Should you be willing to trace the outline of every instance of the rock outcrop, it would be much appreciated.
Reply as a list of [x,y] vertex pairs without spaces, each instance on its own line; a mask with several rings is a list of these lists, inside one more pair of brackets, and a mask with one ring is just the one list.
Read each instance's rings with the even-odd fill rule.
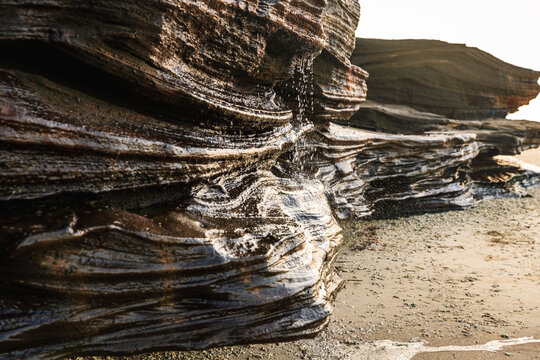
[[[339,124],[378,133],[395,134],[392,136],[416,136],[426,141],[441,134],[462,137],[474,136],[477,150],[472,159],[469,153],[456,148],[455,156],[465,155],[460,170],[466,175],[460,177],[460,182],[467,191],[461,192],[456,203],[468,207],[478,200],[495,197],[521,195],[526,187],[540,184],[540,173],[538,169],[506,160],[502,161],[500,155],[512,155],[540,146],[540,122],[521,120],[505,120],[506,115],[537,96],[540,91],[538,80],[540,72],[521,68],[508,64],[478,49],[439,41],[423,40],[391,40],[357,39],[357,45],[351,61],[371,73],[368,82],[369,98],[349,120],[334,120]],[[358,207],[356,213],[363,214],[363,207]],[[445,188],[446,183],[440,182],[441,191]],[[401,207],[410,201],[406,196]],[[419,166],[426,165],[421,161],[416,161]],[[422,211],[426,206],[417,206]],[[415,198],[413,190],[410,198]],[[366,156],[364,149],[361,156]],[[362,171],[355,166],[355,171]]]
[[365,72],[349,62],[360,10],[357,1],[174,1],[75,1],[53,0],[46,3],[0,1],[0,142],[2,167],[0,171],[1,245],[0,286],[0,356],[7,359],[48,358],[101,353],[134,353],[159,349],[195,349],[239,343],[275,341],[313,335],[327,323],[334,297],[342,282],[332,268],[342,233],[327,202],[323,183],[303,171],[296,151],[298,141],[329,116],[347,120],[366,97]]
[[370,92],[369,101],[365,102],[351,120],[343,123],[375,131],[405,134],[422,134],[428,132],[455,131],[477,133],[481,153],[512,155],[540,146],[540,123],[528,121],[509,121],[504,118],[539,95],[540,89],[538,82],[540,72],[522,68],[506,63],[481,50],[463,45],[431,40],[393,40],[357,39],[357,45],[351,61],[370,72]]
[[328,128],[319,130],[309,135],[304,146],[315,149],[314,154],[310,154],[302,161],[316,169],[319,177],[327,189],[327,195],[339,218],[362,217],[373,215],[387,217],[412,213],[466,208],[474,205],[473,199],[470,195],[469,163],[479,153],[475,135],[449,132],[424,135],[404,135],[372,132],[334,124],[330,124]]

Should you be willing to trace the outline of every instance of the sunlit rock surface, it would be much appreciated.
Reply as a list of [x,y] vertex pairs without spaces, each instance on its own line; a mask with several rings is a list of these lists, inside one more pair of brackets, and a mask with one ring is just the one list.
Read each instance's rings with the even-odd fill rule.
[[231,344],[285,340],[314,335],[327,324],[334,298],[342,283],[332,267],[342,235],[328,202],[323,183],[301,167],[298,143],[331,113],[347,120],[366,97],[366,72],[349,62],[360,11],[357,1],[145,1],[52,1],[44,3],[0,1],[0,229],[0,358],[55,358],[84,354],[122,354],[164,349],[197,349]]
[[534,187],[540,186],[540,167],[523,162],[514,157],[510,156],[499,155],[492,157],[478,157],[472,162],[471,166],[473,171],[471,177],[474,183],[473,192],[475,200],[483,200],[492,199],[509,196],[527,196],[527,189]]

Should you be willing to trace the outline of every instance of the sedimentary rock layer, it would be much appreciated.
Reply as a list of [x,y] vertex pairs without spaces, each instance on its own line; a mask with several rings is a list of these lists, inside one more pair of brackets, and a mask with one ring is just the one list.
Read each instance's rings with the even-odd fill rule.
[[310,154],[302,161],[318,171],[318,176],[326,187],[328,196],[339,218],[360,217],[372,215],[385,217],[422,211],[435,211],[466,208],[474,205],[469,174],[469,163],[478,153],[475,134],[455,133],[433,133],[422,135],[400,135],[379,133],[332,124],[326,129],[322,129],[310,134],[304,144],[306,148],[316,149],[314,154]]
[[298,1],[246,1],[241,3],[225,1],[206,1],[194,3],[187,1],[99,1],[95,2],[55,0],[35,6],[32,1],[13,2],[0,1],[2,20],[0,24],[0,41],[19,42],[39,41],[69,54],[133,85],[136,91],[159,102],[188,110],[193,106],[204,111],[204,116],[211,116],[214,123],[230,122],[230,117],[248,119],[255,125],[264,126],[268,123],[283,122],[291,120],[291,110],[278,101],[272,88],[273,82],[289,78],[299,62],[320,52],[326,40],[321,21],[325,10],[325,2],[321,0]]
[[0,358],[58,358],[80,354],[144,352],[159,349],[195,349],[239,343],[283,340],[313,335],[327,323],[340,282],[332,267],[342,235],[326,199],[324,185],[298,166],[297,143],[320,122],[333,117],[347,120],[366,96],[366,73],[349,62],[360,10],[356,1],[159,1],[18,1],[0,1],[0,248]]
[[[7,359],[46,358],[102,353],[133,353],[162,349],[195,349],[240,343],[283,340],[313,335],[327,323],[340,282],[332,267],[342,235],[331,209],[341,217],[375,215],[469,207],[484,194],[485,180],[510,176],[516,184],[528,185],[536,175],[516,167],[490,162],[495,154],[515,153],[540,143],[538,127],[482,118],[509,112],[539,91],[529,80],[539,74],[504,64],[476,50],[463,50],[461,57],[450,57],[458,79],[442,75],[439,90],[394,79],[387,83],[376,67],[370,82],[382,85],[371,97],[377,102],[364,105],[368,73],[350,62],[360,10],[356,0],[262,1],[76,1],[54,0],[45,2],[0,0],[0,356]],[[387,53],[381,57],[377,45],[372,57],[385,69]],[[360,41],[352,61],[362,58],[366,45]],[[470,84],[467,74],[479,72],[480,83]],[[412,55],[413,70],[424,57]],[[398,74],[419,75],[405,66]],[[447,53],[445,44],[432,58]],[[465,120],[449,119],[460,114]]]
[[515,155],[525,150],[540,147],[540,122],[521,120],[491,119],[471,120],[461,120],[451,119],[439,114],[422,112],[405,105],[387,104],[369,100],[359,106],[359,110],[350,120],[336,121],[342,124],[373,131],[386,132],[397,134],[422,134],[428,132],[451,132],[472,133],[476,134],[481,154],[498,155],[496,154]]
[[476,200],[484,200],[510,196],[527,196],[527,189],[540,186],[540,167],[523,162],[514,157],[508,156],[496,156],[491,158],[487,157],[479,157],[472,162],[471,167],[472,168],[471,177],[473,181],[473,195]]
[[467,137],[473,136],[477,151],[475,155],[468,153],[468,161],[462,162],[461,171],[470,175],[461,178],[461,184],[470,190],[458,198],[467,200],[461,204],[472,204],[478,200],[503,196],[523,194],[523,190],[538,183],[539,170],[502,160],[498,155],[515,155],[522,151],[540,146],[540,122],[505,120],[505,116],[538,95],[540,88],[537,82],[540,73],[508,64],[478,49],[439,41],[357,39],[357,46],[352,58],[352,62],[370,71],[369,86],[369,101],[359,105],[359,111],[349,120],[334,120],[340,124],[382,133],[392,133],[397,138],[404,135],[430,138],[433,133],[444,133],[448,136]]
[[316,105],[313,110],[313,114],[312,119],[318,123],[326,123],[329,121],[348,121],[359,108],[361,103],[365,101],[367,93],[366,81],[368,74],[363,70],[355,65],[347,66],[335,63],[335,59],[329,55],[329,53],[324,52],[315,60],[314,67],[315,80],[314,85],[314,96]]
[[450,44],[442,41],[426,40],[399,40],[357,39],[356,48],[351,60],[355,64],[363,68],[370,73],[369,87],[371,100],[389,104],[404,105],[421,111],[433,113],[456,119],[466,119],[503,118],[537,96],[540,90],[540,86],[537,82],[540,76],[540,72],[522,68],[506,63],[483,51],[460,44]]
[[254,136],[242,136],[236,128],[229,132],[220,132],[200,126],[187,126],[172,119],[154,116],[103,100],[84,92],[78,92],[54,80],[16,69],[0,70],[0,99],[2,106],[0,110],[2,130],[1,159],[4,170],[1,175],[0,200],[33,199],[57,194],[78,192],[89,193],[100,193],[119,190],[190,183],[256,164],[269,164],[280,154],[292,146],[303,133],[311,127],[308,123],[295,126],[288,122],[259,132]]
[[342,234],[327,205],[321,182],[286,176],[293,171],[277,164],[271,171],[248,172],[218,179],[195,188],[191,202],[184,210],[176,209],[155,216],[134,214],[126,211],[88,208],[67,208],[19,219],[9,226],[31,225],[32,234],[10,239],[9,252],[2,255],[1,290],[2,326],[0,348],[4,358],[15,359],[26,357],[55,358],[74,354],[131,353],[154,349],[194,349],[234,343],[278,340],[310,335],[324,327],[331,310],[331,302],[341,282],[331,267]]

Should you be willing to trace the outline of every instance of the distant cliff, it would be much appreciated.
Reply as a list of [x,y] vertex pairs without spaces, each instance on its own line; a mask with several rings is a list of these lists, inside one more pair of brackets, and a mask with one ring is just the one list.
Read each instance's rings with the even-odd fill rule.
[[381,216],[438,209],[465,208],[474,205],[477,200],[501,196],[519,196],[526,187],[540,184],[540,169],[528,170],[497,156],[517,154],[524,150],[540,146],[540,122],[505,120],[505,115],[539,95],[540,87],[537,82],[540,73],[508,64],[476,48],[430,40],[392,40],[358,39],[351,61],[369,72],[367,100],[349,120],[333,120],[347,128],[332,127],[319,133],[319,144],[325,144],[321,162],[323,166],[322,179],[329,189],[330,198],[341,217],[374,215]]
[[360,65],[371,74],[368,83],[370,100],[390,104],[410,106],[416,110],[438,114],[455,119],[470,119],[503,118],[536,97],[540,91],[540,86],[537,81],[540,76],[540,72],[511,65],[479,49],[435,40],[400,40],[356,39],[356,47],[351,59],[354,64]]

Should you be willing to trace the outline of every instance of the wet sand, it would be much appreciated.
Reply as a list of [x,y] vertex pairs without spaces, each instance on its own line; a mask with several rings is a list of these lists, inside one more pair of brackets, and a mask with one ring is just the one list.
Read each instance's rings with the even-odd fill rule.
[[[374,221],[367,224],[348,222],[343,224],[346,241],[354,243],[355,234],[365,232],[365,227],[376,227],[376,250],[355,253],[346,248],[340,261],[345,277],[349,282],[339,301],[336,318],[365,326],[361,338],[366,341],[387,339],[412,342],[422,340],[431,346],[483,344],[492,340],[527,337],[540,338],[540,190],[531,191],[533,198],[507,199],[484,202],[473,210],[424,215],[389,221]],[[540,343],[490,354],[468,353],[429,353],[418,355],[413,359],[487,359],[506,358],[509,354],[515,358],[531,359],[540,356]],[[365,293],[365,300],[347,300],[356,298]]]

